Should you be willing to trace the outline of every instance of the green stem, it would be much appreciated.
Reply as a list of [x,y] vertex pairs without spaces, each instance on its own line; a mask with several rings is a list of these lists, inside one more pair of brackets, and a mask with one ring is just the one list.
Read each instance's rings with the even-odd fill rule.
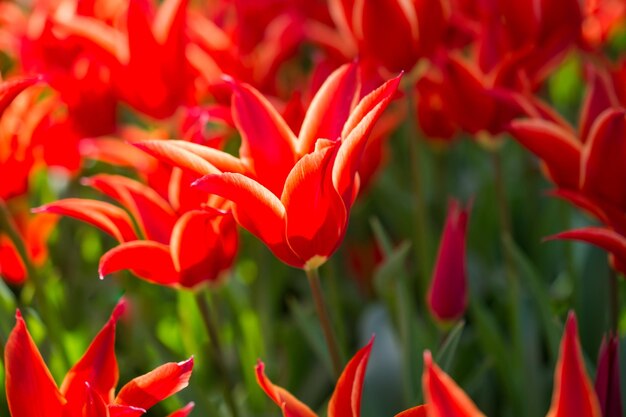
[[414,96],[411,85],[409,85],[406,92],[408,105],[408,112],[407,123],[409,150],[410,165],[415,203],[415,210],[414,214],[415,222],[415,235],[414,242],[416,253],[416,260],[419,273],[418,288],[418,299],[423,300],[426,294],[430,279],[431,269],[431,259],[429,252],[430,232],[428,228],[426,199],[422,183],[422,178],[419,161],[422,144],[418,133],[415,119],[416,109]]
[[617,272],[611,268],[609,274],[609,290],[610,294],[609,309],[609,313],[611,330],[614,334],[618,335],[619,319],[619,282],[618,284],[619,277]]
[[27,249],[22,237],[18,231],[17,227],[11,217],[11,215],[5,201],[0,198],[0,231],[6,233],[16,249],[24,265],[29,281],[32,282],[35,289],[34,296],[37,304],[48,328],[48,335],[56,348],[57,348],[64,367],[69,370],[70,362],[60,336],[62,332],[58,325],[57,312],[53,310],[46,297],[43,284],[41,281],[36,269],[32,263]]
[[238,417],[239,413],[237,405],[233,395],[233,384],[229,375],[217,325],[210,306],[202,292],[200,290],[195,292],[195,299],[210,340],[210,352],[213,361],[220,375],[223,386],[223,390],[225,402],[231,413],[232,417]]
[[326,305],[321,287],[319,273],[317,268],[304,269],[305,270],[312,293],[319,322],[320,322],[324,335],[331,359],[334,373],[336,378],[340,376],[342,369],[342,365],[338,345],[332,327],[329,314]]

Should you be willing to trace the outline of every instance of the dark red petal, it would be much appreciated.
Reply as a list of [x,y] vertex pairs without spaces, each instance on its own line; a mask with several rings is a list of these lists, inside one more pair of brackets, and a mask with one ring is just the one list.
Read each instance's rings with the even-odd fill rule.
[[554,380],[554,388],[551,407],[546,417],[602,417],[597,397],[586,372],[578,337],[576,318],[572,311],[568,317],[561,343],[559,359],[556,366]]
[[190,414],[193,409],[195,405],[193,402],[191,402],[181,409],[169,414],[168,417],[186,417]]
[[265,97],[251,86],[233,81],[232,109],[234,122],[242,137],[242,143],[240,149],[240,157],[245,166],[253,173],[260,183],[276,195],[281,195],[285,179],[295,163],[296,137],[283,119]]
[[619,346],[619,340],[617,336],[612,335],[607,338],[603,338],[598,357],[598,362],[595,381],[595,390],[599,400],[603,417],[619,417],[623,416],[622,407],[620,381]]
[[580,142],[565,129],[551,122],[540,119],[522,119],[513,121],[509,126],[509,130],[513,137],[545,163],[549,174],[553,181],[559,186],[574,189],[578,188],[580,177],[580,165],[582,149]]
[[273,402],[277,404],[282,410],[284,417],[318,417],[310,408],[293,396],[293,395],[283,388],[273,384],[265,374],[264,369],[265,367],[263,362],[259,361],[255,368],[255,372],[258,384]]
[[429,417],[485,417],[463,390],[444,372],[432,361],[431,352],[427,351],[424,354],[424,371],[422,379],[422,385],[428,409],[428,413]]
[[340,139],[342,130],[359,95],[358,68],[356,63],[344,65],[332,73],[326,80],[315,95],[307,111],[300,130],[297,149],[299,155],[304,155],[313,151],[317,138],[324,138],[334,141]]
[[31,210],[35,213],[50,213],[69,216],[94,225],[115,238],[121,243],[138,239],[137,238],[133,229],[132,222],[126,211],[118,207],[108,203],[96,200],[71,198],[60,200]]
[[234,173],[226,173],[219,175],[208,175],[198,180],[193,184],[200,189],[212,194],[216,194],[234,202],[233,213],[238,223],[265,243],[279,259],[292,266],[300,267],[304,264],[287,245],[285,233],[285,208],[280,200],[274,194],[257,182],[243,175]]
[[[115,351],[115,331],[116,323],[126,306],[123,298],[115,308],[109,320],[96,336],[83,356],[67,373],[61,386],[61,392],[68,401],[69,406],[78,407],[86,401],[86,397],[91,391],[107,403],[112,402],[119,375]],[[85,384],[88,384],[89,388],[85,390]],[[93,399],[94,404],[99,401]]]
[[117,201],[129,210],[138,223],[144,235],[148,239],[167,244],[177,217],[170,205],[153,189],[137,181],[118,175],[100,174],[82,181],[86,184],[102,192]]
[[172,362],[165,364],[142,376],[135,378],[124,386],[118,394],[115,400],[116,404],[148,409],[157,403],[187,387],[189,379],[191,375],[194,363],[192,358],[185,361],[177,363]]
[[370,134],[376,122],[387,107],[398,88],[402,75],[400,74],[363,98],[351,114],[342,131],[342,142],[334,164],[332,175],[336,190],[342,197],[347,208],[351,207],[355,193],[354,183],[360,160]]
[[339,143],[333,145],[306,155],[299,160],[287,178],[281,199],[285,208],[286,235],[290,247],[296,255],[306,263],[314,258],[317,266],[332,254],[341,242],[345,232],[347,221],[347,213],[342,199],[335,189],[332,182],[332,167]]
[[16,324],[9,336],[5,347],[4,360],[6,377],[5,381],[8,406],[12,417],[62,417],[63,407],[66,401],[59,391],[52,377],[30,335],[21,314],[17,310],[16,317]]
[[615,87],[609,75],[606,71],[590,66],[590,73],[586,95],[583,100],[580,116],[579,127],[580,137],[583,142],[587,140],[593,124],[600,114],[607,109],[619,106],[619,101],[616,95]]
[[99,274],[102,280],[105,276],[118,271],[128,269],[132,271],[137,276],[150,282],[163,285],[174,285],[178,283],[179,279],[179,275],[174,266],[170,253],[169,246],[157,242],[149,241],[135,241],[122,244],[110,250],[101,257],[99,265]]
[[581,191],[602,201],[624,209],[626,208],[626,166],[624,162],[626,158],[626,111],[622,109],[610,109],[605,111],[597,118],[592,127],[583,151],[581,179],[580,187]]
[[[80,408],[76,408],[72,411],[77,414],[69,414],[72,415],[86,417],[111,417],[107,406],[100,394],[93,389],[89,383],[85,382],[83,388],[85,395],[80,400],[77,398],[73,400],[68,400],[69,404],[81,406]],[[66,408],[65,412],[72,412]],[[75,401],[81,401],[79,402],[73,402]]]
[[329,402],[328,409],[328,417],[360,417],[362,387],[366,372],[366,370],[374,339],[372,338],[368,344],[357,352],[347,364],[338,380],[334,391]]

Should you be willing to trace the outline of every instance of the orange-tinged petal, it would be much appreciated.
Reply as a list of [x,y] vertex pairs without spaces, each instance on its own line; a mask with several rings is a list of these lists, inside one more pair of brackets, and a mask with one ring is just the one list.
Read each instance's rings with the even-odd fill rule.
[[193,186],[212,194],[216,194],[234,202],[233,214],[238,223],[265,243],[279,259],[288,264],[300,268],[304,263],[287,245],[285,233],[285,208],[282,202],[269,190],[254,180],[240,174],[232,173],[226,173],[219,175],[208,175],[196,181]]
[[282,191],[284,181],[296,161],[295,153],[296,143],[296,137],[284,120],[266,98],[249,85],[232,81],[233,90],[232,103],[233,119],[242,139],[240,150],[240,158],[261,184],[278,196]]
[[422,384],[428,409],[428,417],[485,417],[472,401],[455,382],[432,361],[432,357],[430,351],[425,351],[424,356],[424,371],[422,379]]
[[168,417],[186,417],[190,414],[193,409],[195,405],[193,402],[191,402],[181,409],[169,414]]
[[315,257],[328,258],[336,249],[341,242],[345,232],[347,221],[347,213],[342,199],[333,186],[331,173],[339,142],[332,145],[306,155],[298,161],[287,178],[281,199],[285,208],[286,234],[289,246],[298,257],[306,262]]
[[551,407],[546,417],[602,417],[597,397],[592,384],[587,375],[578,338],[576,317],[570,311],[561,343],[559,359],[555,368],[554,387]]
[[132,222],[126,211],[118,207],[108,203],[96,200],[73,198],[69,198],[50,203],[31,210],[35,213],[50,213],[69,216],[88,223],[92,224],[117,239],[121,243],[138,239],[133,229]]
[[626,110],[620,109],[610,109],[603,112],[594,123],[583,151],[580,188],[584,192],[607,203],[612,204],[623,209],[626,208],[626,187],[622,186],[626,183],[626,167],[623,162],[626,158]]
[[[114,397],[114,390],[117,384],[119,375],[117,361],[115,354],[115,330],[117,321],[125,309],[125,303],[123,298],[114,309],[109,320],[96,336],[83,356],[69,371],[65,377],[60,390],[68,401],[68,405],[72,407],[79,407],[87,400],[86,396],[95,394],[107,403],[111,402]],[[94,397],[91,401],[97,406],[98,400]],[[85,384],[89,385],[87,390]]]
[[366,372],[366,370],[374,339],[372,338],[367,345],[358,351],[347,364],[338,380],[328,406],[328,417],[360,417],[362,388]]
[[40,76],[34,77],[27,77],[19,78],[2,82],[0,80],[0,117],[4,112],[4,111],[15,98],[19,94],[26,88],[42,80]]
[[347,208],[351,208],[355,194],[355,177],[362,154],[367,144],[368,138],[376,122],[387,107],[398,88],[402,75],[400,74],[363,98],[351,114],[342,131],[342,143],[335,161],[332,174],[335,187],[342,197]]
[[185,361],[177,363],[173,362],[167,363],[142,376],[135,378],[124,386],[118,394],[115,400],[115,404],[126,405],[146,409],[148,409],[160,401],[170,396],[187,387],[189,379],[191,375],[194,363],[192,356],[191,358]]
[[101,280],[105,276],[118,271],[127,269],[131,270],[134,274],[145,280],[162,285],[174,285],[178,283],[179,279],[179,275],[174,266],[170,253],[169,246],[153,241],[134,241],[122,244],[110,250],[101,257],[99,265],[99,273]]
[[397,416],[394,417],[428,417],[428,409],[427,405],[421,405],[409,409],[395,415]]
[[317,415],[306,405],[293,396],[293,395],[283,388],[273,384],[265,374],[264,370],[265,366],[263,362],[259,361],[255,368],[256,377],[259,385],[272,401],[278,405],[281,409],[284,417],[317,417]]
[[9,336],[5,347],[4,360],[6,377],[5,381],[8,406],[12,417],[62,417],[62,410],[66,401],[59,391],[52,377],[30,335],[20,312],[16,312],[16,324]]
[[318,138],[324,138],[334,141],[340,139],[342,130],[358,97],[359,92],[358,67],[356,63],[342,65],[330,75],[315,95],[307,111],[300,130],[298,142],[298,154],[303,155],[312,152]]
[[153,189],[139,182],[120,175],[99,174],[83,180],[83,183],[100,191],[117,201],[129,210],[138,223],[147,239],[153,240],[165,244],[169,242],[170,236],[177,217],[170,205]]

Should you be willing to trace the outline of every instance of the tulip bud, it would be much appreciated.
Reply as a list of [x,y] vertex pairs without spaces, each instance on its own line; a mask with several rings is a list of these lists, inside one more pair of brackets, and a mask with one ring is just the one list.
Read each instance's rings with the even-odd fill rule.
[[469,212],[469,208],[463,209],[457,200],[452,199],[449,203],[448,212],[441,240],[434,270],[428,295],[428,305],[431,312],[435,317],[441,320],[456,320],[464,314],[467,304],[466,244],[465,239]]
[[622,416],[622,406],[620,390],[620,375],[618,338],[614,335],[607,338],[603,338],[598,357],[597,373],[595,383],[595,390],[598,396],[603,417],[615,417]]

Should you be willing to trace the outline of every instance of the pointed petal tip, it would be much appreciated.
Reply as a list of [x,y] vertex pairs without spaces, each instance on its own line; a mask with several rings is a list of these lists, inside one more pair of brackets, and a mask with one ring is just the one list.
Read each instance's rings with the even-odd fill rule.
[[[115,321],[114,322],[118,321],[121,316],[127,311],[128,306],[128,302],[126,298],[122,297],[115,306],[111,315],[111,320]],[[103,280],[103,277],[99,278]]]
[[192,355],[186,360],[177,363],[177,364],[181,369],[184,373],[189,372],[193,369],[194,365],[194,356]]

